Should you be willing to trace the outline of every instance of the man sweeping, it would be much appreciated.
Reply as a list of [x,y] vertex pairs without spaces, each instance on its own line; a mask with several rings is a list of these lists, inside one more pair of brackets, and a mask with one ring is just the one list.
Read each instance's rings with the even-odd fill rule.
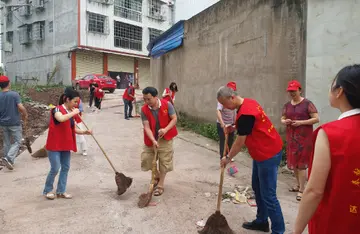
[[130,82],[128,87],[125,90],[123,95],[124,109],[124,116],[126,120],[129,120],[129,118],[133,118],[132,114],[133,106],[133,102],[135,99],[135,90],[131,82]]
[[152,169],[152,161],[155,155],[154,147],[157,147],[157,154],[159,165],[159,178],[157,178],[157,185],[154,191],[154,196],[159,196],[163,194],[164,190],[164,182],[167,173],[173,170],[173,139],[178,133],[176,127],[177,117],[173,105],[169,102],[165,100],[160,100],[158,97],[158,92],[156,88],[152,87],[146,87],[142,92],[144,101],[145,103],[141,110],[141,116],[144,128],[144,149],[141,156],[141,169],[144,171],[148,171]]
[[280,136],[258,102],[252,99],[239,97],[233,89],[222,86],[217,93],[217,99],[225,108],[233,110],[238,109],[236,120],[236,127],[238,136],[231,149],[227,158],[221,159],[221,166],[225,166],[240,152],[243,145],[246,145],[250,154],[253,159],[252,180],[252,187],[255,193],[257,208],[257,212],[256,219],[251,222],[244,222],[243,228],[251,230],[256,230],[265,232],[269,232],[269,225],[268,218],[270,218],[272,224],[271,229],[273,234],[283,234],[285,230],[285,226],[282,211],[276,193],[278,167],[282,158],[282,141]]
[[[21,101],[20,95],[16,92],[10,90],[10,82],[7,76],[0,76],[0,86],[1,90],[0,95],[0,127],[3,131],[4,151],[3,159],[2,160],[4,165],[10,170],[14,170],[14,162],[20,148],[22,140],[22,129],[20,115],[20,113],[24,122],[24,128],[27,125],[28,115],[26,110]],[[13,143],[10,142],[13,140]]]

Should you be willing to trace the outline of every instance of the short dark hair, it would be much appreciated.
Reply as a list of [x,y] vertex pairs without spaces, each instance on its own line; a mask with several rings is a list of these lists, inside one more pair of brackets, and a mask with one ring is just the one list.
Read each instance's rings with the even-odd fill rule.
[[11,81],[6,81],[4,82],[0,82],[0,88],[3,89],[7,87],[8,87],[8,86],[10,82]]
[[341,69],[336,76],[332,84],[333,86],[332,90],[342,87],[342,88],[349,103],[353,108],[360,108],[360,64],[355,64],[353,65],[347,66]]
[[158,94],[158,92],[156,88],[152,87],[147,87],[143,89],[142,93],[146,95],[149,94],[150,94],[154,97],[156,97]]
[[176,83],[174,82],[173,82],[169,85],[169,89],[172,91],[178,92],[178,88]]

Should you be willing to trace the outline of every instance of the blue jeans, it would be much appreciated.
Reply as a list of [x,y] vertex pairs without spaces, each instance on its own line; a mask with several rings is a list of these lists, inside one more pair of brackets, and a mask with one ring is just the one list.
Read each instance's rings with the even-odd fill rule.
[[282,157],[282,151],[273,157],[267,160],[261,162],[253,161],[252,182],[252,187],[255,193],[257,208],[256,223],[264,223],[268,222],[268,218],[270,218],[272,224],[271,229],[273,234],[283,234],[285,231],[285,227],[284,220],[280,204],[277,198],[276,192],[277,186],[277,179],[278,167],[280,164]]
[[43,193],[44,194],[46,194],[52,191],[53,191],[53,185],[55,178],[58,173],[60,168],[61,168],[57,187],[56,193],[58,194],[62,194],[66,192],[66,188],[68,172],[70,167],[70,158],[71,152],[69,151],[48,151],[48,157],[50,162],[51,168],[46,180],[45,187]]
[[125,119],[126,119],[132,116],[132,114],[133,106],[132,101],[126,100],[128,99],[123,99],[124,105],[124,113]]
[[[0,126],[3,131],[3,145],[4,155],[3,157],[7,159],[9,162],[13,164],[15,159],[17,156],[19,150],[22,143],[22,129],[21,125],[17,126]],[[12,145],[11,143],[11,139],[13,138],[14,143]]]

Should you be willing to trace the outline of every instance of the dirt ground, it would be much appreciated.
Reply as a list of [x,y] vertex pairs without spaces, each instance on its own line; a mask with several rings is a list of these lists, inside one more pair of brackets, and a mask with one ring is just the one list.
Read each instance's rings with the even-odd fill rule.
[[[178,136],[174,141],[174,171],[168,174],[165,183],[165,192],[161,197],[153,197],[153,205],[140,210],[137,206],[138,196],[147,191],[150,180],[150,172],[143,172],[140,168],[140,161],[143,144],[143,128],[139,118],[124,120],[121,94],[117,91],[113,94],[109,94],[103,104],[103,110],[97,114],[86,109],[84,119],[93,131],[95,136],[107,153],[118,171],[133,178],[133,184],[127,192],[120,196],[116,195],[116,186],[114,178],[114,172],[91,137],[85,136],[88,143],[88,157],[72,153],[71,166],[68,178],[67,191],[74,196],[72,200],[56,199],[50,202],[42,196],[45,180],[50,167],[47,158],[38,159],[32,158],[26,150],[17,158],[14,171],[10,171],[5,168],[0,172],[0,233],[8,234],[49,233],[93,233],[154,234],[188,234],[197,233],[197,221],[208,218],[216,210],[216,193],[218,192],[219,178],[218,143],[190,132],[180,131]],[[287,234],[291,233],[298,208],[298,203],[295,198],[296,194],[289,193],[288,189],[294,181],[291,176],[279,174],[277,191],[284,215]],[[252,220],[256,214],[256,207],[251,207],[247,204],[234,204],[230,202],[223,202],[220,210],[237,234],[258,233],[253,231],[248,231],[241,228],[242,222]],[[252,162],[248,155],[242,153],[235,158],[235,163],[240,171],[234,176],[225,175],[224,192],[232,191],[236,185],[250,186]],[[46,131],[33,142],[33,150],[37,150],[46,142]]]
[[[64,87],[53,87],[49,88],[41,88],[43,89],[30,88],[26,91],[26,95],[32,100],[29,102],[23,104],[27,110],[29,118],[28,121],[28,132],[23,134],[24,138],[26,133],[32,142],[42,133],[47,129],[48,125],[49,116],[49,112],[46,107],[50,104],[56,105],[58,102],[60,97],[64,90]],[[3,134],[0,130],[0,158],[4,157],[3,156]],[[89,99],[89,95],[87,91],[81,89],[80,94],[84,102]],[[19,153],[19,154],[26,148],[23,144]]]

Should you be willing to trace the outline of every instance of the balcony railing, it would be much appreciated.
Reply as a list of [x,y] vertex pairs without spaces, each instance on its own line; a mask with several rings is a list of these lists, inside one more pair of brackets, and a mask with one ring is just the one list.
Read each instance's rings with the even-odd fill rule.
[[128,19],[134,21],[138,22],[142,22],[142,13],[138,11],[136,11],[132,9],[119,6],[114,6],[114,15],[120,17]]

